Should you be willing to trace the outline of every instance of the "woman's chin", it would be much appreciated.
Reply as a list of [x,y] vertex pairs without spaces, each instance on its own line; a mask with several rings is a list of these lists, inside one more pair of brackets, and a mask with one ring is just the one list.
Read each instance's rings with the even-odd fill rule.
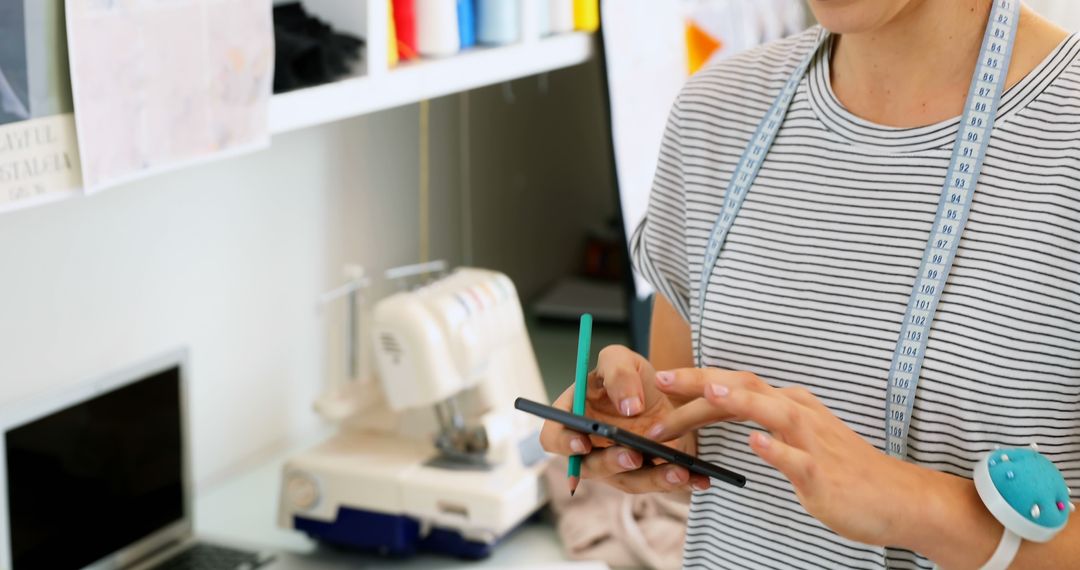
[[819,24],[831,32],[837,34],[852,34],[870,32],[886,24],[898,15],[909,5],[922,0],[809,0],[810,8]]

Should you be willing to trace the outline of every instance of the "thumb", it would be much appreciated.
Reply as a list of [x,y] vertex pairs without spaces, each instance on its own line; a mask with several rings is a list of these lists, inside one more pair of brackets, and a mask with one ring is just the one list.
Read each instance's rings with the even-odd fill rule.
[[602,350],[599,356],[596,371],[596,382],[600,384],[620,416],[635,416],[651,408],[665,398],[655,386],[655,371],[646,358],[623,346],[609,346]]

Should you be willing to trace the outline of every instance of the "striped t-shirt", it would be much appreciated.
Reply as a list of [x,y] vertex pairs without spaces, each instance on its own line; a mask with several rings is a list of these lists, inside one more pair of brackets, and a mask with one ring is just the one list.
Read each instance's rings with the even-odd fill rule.
[[[675,103],[665,136],[647,216],[633,238],[635,265],[692,326],[695,352],[701,348],[706,366],[754,372],[774,386],[804,385],[863,438],[884,450],[884,405],[888,373],[900,326],[931,228],[960,118],[918,128],[891,128],[869,123],[846,110],[831,91],[827,41],[800,85],[788,115],[730,234],[709,281],[700,335],[698,289],[704,251],[730,177],[754,129],[796,66],[819,43],[820,27],[711,66],[690,80]],[[1023,446],[1033,442],[1060,467],[1072,487],[1080,488],[1080,36],[1073,35],[1004,96],[967,226],[929,337],[908,440],[910,460],[936,470],[970,478],[972,466],[994,445]],[[838,568],[932,568],[928,561],[910,552],[866,546],[839,537],[804,512],[787,480],[753,454],[747,443],[752,425],[719,423],[699,431],[699,454],[750,477],[745,490],[721,484],[693,496],[684,557],[685,568],[753,569]]]

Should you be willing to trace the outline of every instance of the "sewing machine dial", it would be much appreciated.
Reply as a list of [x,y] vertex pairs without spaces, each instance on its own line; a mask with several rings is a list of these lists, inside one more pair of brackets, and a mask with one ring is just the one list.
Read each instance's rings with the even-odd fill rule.
[[294,472],[287,475],[286,490],[287,500],[296,510],[306,511],[311,509],[317,505],[320,495],[317,482],[311,475],[301,472]]

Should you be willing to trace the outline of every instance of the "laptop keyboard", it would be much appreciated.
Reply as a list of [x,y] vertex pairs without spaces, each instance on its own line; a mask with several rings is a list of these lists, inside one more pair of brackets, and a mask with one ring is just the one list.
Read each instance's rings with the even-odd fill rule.
[[196,544],[173,557],[156,566],[155,570],[251,570],[267,564],[271,559],[257,553],[212,545],[204,544]]

